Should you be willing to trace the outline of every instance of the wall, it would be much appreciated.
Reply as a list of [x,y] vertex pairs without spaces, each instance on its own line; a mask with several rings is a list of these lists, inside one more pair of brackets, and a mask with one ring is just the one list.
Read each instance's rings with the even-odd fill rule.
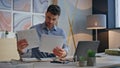
[[105,14],[106,16],[106,29],[98,30],[98,39],[100,42],[99,49],[98,47],[98,52],[104,52],[106,48],[107,49],[110,47],[108,46],[112,44],[108,43],[110,42],[109,39],[109,29],[114,29],[115,27],[115,0],[93,0],[93,14]]
[[109,30],[109,48],[116,48],[120,47],[120,30],[118,29],[116,30]]
[[[70,47],[70,55],[73,55],[75,50],[75,46],[77,45],[78,41],[92,40],[92,30],[87,30],[86,27],[86,22],[87,24],[86,19],[87,15],[91,15],[92,13],[92,0],[58,0],[58,6],[59,4],[62,10],[62,13],[59,20],[58,26],[63,27],[66,32],[68,37],[68,41],[67,42]],[[72,29],[74,36],[73,34],[74,38],[72,38],[72,32],[70,30],[70,24]],[[75,39],[75,45],[74,43],[73,39],[74,41]]]
[[93,0],[93,14],[106,14],[107,18],[107,28],[104,30],[99,30],[98,33],[98,38],[101,42],[99,49],[100,52],[104,52],[106,50],[104,49],[112,48],[116,48],[120,47],[120,40],[119,42],[120,38],[120,30],[118,29],[116,29],[115,24],[115,0]]

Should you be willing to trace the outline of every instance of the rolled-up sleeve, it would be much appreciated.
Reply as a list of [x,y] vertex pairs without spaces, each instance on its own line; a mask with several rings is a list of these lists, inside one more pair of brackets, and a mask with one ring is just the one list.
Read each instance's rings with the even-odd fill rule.
[[66,52],[67,54],[65,55],[68,55],[69,49],[68,45],[67,44],[63,44],[63,47],[62,47]]

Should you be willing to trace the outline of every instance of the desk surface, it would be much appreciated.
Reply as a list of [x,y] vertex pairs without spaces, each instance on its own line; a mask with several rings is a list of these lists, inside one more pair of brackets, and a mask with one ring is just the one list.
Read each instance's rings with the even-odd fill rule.
[[18,64],[4,63],[0,63],[0,68],[55,68],[53,67],[62,68],[109,68],[105,66],[109,66],[118,65],[120,66],[120,56],[116,56],[104,55],[99,55],[102,57],[97,57],[96,60],[96,66],[92,67],[78,67],[75,62],[71,62],[67,64],[52,63],[48,62],[38,62],[24,63]]

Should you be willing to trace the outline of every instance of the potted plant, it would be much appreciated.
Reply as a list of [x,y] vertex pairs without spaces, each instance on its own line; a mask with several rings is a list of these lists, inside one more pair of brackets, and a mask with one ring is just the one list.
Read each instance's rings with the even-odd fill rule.
[[89,51],[88,49],[87,56],[88,56],[87,59],[87,65],[90,66],[94,66],[96,63],[96,57],[95,56],[96,52],[95,51],[90,49]]
[[79,66],[82,67],[87,66],[87,59],[85,57],[81,56],[79,58]]

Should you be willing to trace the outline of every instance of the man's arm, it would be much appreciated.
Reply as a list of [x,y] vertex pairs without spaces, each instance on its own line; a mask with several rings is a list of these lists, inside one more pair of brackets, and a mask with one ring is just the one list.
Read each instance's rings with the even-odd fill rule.
[[63,44],[63,47],[62,47],[66,52],[66,57],[68,54],[69,50],[69,46],[67,44]]
[[62,28],[60,34],[61,32],[61,37],[62,35],[64,39],[64,43],[62,47],[63,48],[58,47],[54,48],[53,53],[59,57],[62,58],[66,57],[68,54],[69,48],[67,44],[66,43],[66,35],[64,30]]

